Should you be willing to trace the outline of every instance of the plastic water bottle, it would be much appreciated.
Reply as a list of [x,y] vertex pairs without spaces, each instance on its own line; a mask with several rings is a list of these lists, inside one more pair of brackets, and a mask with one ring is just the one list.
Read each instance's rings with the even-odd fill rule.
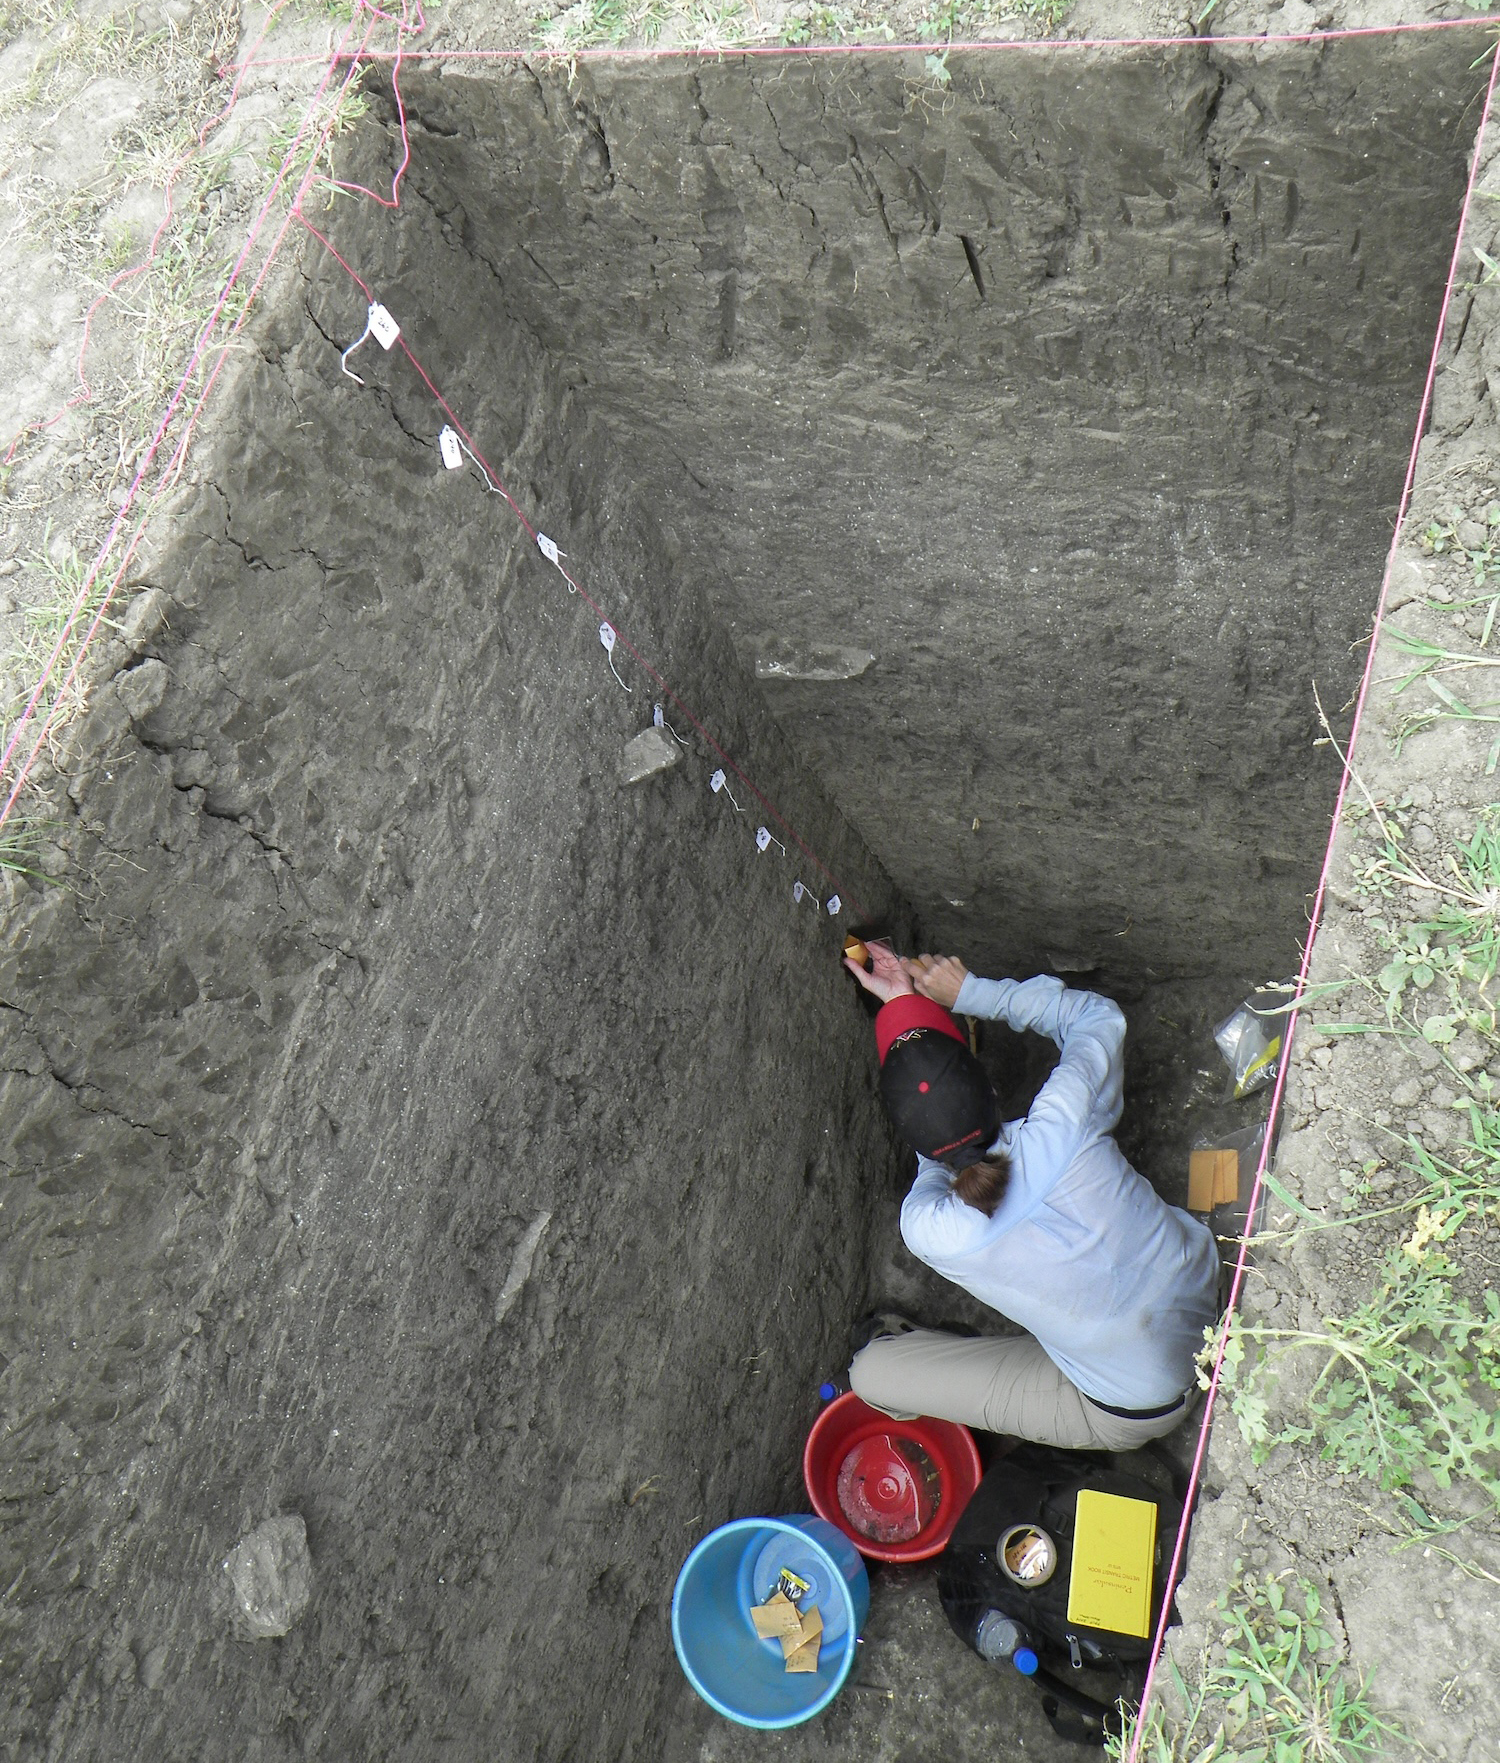
[[1023,1625],[996,1608],[990,1607],[981,1614],[975,1630],[972,1644],[981,1657],[992,1664],[1010,1660],[1023,1675],[1033,1675],[1037,1669],[1039,1662],[1028,1631]]

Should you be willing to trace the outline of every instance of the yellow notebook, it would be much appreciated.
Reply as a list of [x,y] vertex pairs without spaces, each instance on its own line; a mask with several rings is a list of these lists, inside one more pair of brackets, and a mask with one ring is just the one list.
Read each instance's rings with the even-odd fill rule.
[[1084,1489],[1078,1493],[1067,1613],[1069,1621],[1122,1634],[1149,1637],[1157,1508],[1152,1502]]

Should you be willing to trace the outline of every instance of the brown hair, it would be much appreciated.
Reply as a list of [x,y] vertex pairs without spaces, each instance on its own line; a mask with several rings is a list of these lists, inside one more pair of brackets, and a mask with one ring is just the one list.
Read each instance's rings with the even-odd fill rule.
[[1010,1173],[1010,1157],[1002,1151],[993,1151],[959,1171],[953,1178],[951,1190],[960,1200],[989,1217],[993,1215],[1005,1193]]

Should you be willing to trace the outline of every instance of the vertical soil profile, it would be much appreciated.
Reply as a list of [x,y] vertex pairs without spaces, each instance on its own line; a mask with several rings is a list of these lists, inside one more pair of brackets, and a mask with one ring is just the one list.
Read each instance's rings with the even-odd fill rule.
[[[946,86],[906,58],[408,71],[402,82],[413,153],[399,212],[344,201],[309,214],[383,305],[509,490],[675,699],[569,590],[475,467],[441,467],[442,411],[405,356],[368,342],[339,370],[367,297],[317,239],[273,283],[88,711],[58,756],[77,885],[14,894],[0,959],[7,1175],[3,1268],[26,1324],[6,1343],[10,1746],[27,1758],[583,1758],[829,1756],[977,1754],[1002,1702],[898,1575],[887,1596],[955,1684],[943,1739],[852,1693],[808,1737],[717,1732],[679,1679],[666,1622],[673,1578],[694,1540],[731,1516],[800,1508],[799,1444],[856,1315],[881,1289],[906,1170],[878,1110],[868,1024],[834,962],[844,925],[866,915],[991,971],[1085,971],[1132,1006],[1139,1082],[1125,1143],[1165,1187],[1206,1025],[1250,984],[1292,970],[1337,784],[1313,703],[1344,704],[1373,608],[1474,127],[1472,43],[1348,41],[1309,50],[974,56]],[[315,1580],[308,1612],[283,1639],[237,1630],[220,1565],[247,1530],[282,1512],[304,1518]],[[671,771],[626,786],[620,754],[660,704],[685,746]],[[398,148],[385,101],[344,174],[377,186]],[[716,756],[678,708],[688,706],[755,781],[710,791]],[[1029,1707],[1025,1755],[1051,1755]]]

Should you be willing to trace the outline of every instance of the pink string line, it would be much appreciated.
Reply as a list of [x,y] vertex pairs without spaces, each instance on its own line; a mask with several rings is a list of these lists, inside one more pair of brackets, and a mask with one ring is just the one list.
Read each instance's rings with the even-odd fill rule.
[[[616,632],[616,641],[625,648],[736,777],[748,788],[811,862],[826,876],[836,893],[847,900],[860,918],[867,914],[858,899],[845,889],[815,849],[807,843],[774,802],[723,747],[681,695],[562,564],[554,565],[579,597]],[[404,331],[396,338],[399,346],[457,432],[463,437],[494,489],[503,497],[534,545],[539,532],[513,498],[468,431],[409,346]],[[330,253],[372,303],[375,297],[370,287],[319,229],[298,210],[295,217]]]
[[[91,327],[97,311],[123,286],[143,273],[155,262],[161,240],[175,216],[174,193],[177,180],[192,158],[194,150],[202,150],[209,135],[225,121],[238,102],[240,87],[274,21],[291,0],[276,0],[248,57],[238,67],[228,99],[195,135],[196,148],[182,155],[171,168],[165,184],[165,212],[151,238],[143,261],[117,274],[86,310],[75,369],[80,388],[53,416],[22,425],[0,458],[0,468],[10,463],[22,442],[31,434],[44,432],[61,420],[80,403],[91,402],[93,393],[83,369],[91,338]],[[215,72],[222,79],[229,69],[222,67]]]
[[[397,110],[402,150],[401,160],[394,174],[389,200],[364,185],[332,180],[332,187],[353,194],[364,194],[384,209],[399,209],[399,185],[410,163],[411,152],[407,120],[399,82],[402,62],[406,54],[404,43],[399,40],[409,32],[418,36],[427,28],[421,0],[415,0],[416,13],[414,22],[410,17],[410,5],[403,0],[403,17],[398,22],[398,43],[391,75],[391,83]],[[380,17],[390,19],[392,15],[378,11],[371,0],[365,1]]]
[[[412,51],[401,58],[408,61],[441,60],[490,60],[637,61],[850,56],[1009,50],[1028,52],[1179,48],[1195,46],[1273,46],[1500,25],[1500,13],[1465,18],[1417,21],[1280,34],[1203,36],[922,41],[895,43],[784,44],[648,48],[605,46],[571,48],[544,46],[482,50],[446,50]],[[315,56],[294,56],[263,62],[261,66],[296,65],[320,59]],[[392,60],[392,51],[379,51],[363,56],[370,61]]]
[[1185,1550],[1191,1512],[1199,1486],[1228,1340],[1228,1325],[1236,1310],[1248,1263],[1249,1229],[1256,1217],[1290,1064],[1290,1055],[1333,866],[1335,846],[1353,773],[1352,763],[1369,693],[1396,556],[1409,507],[1471,206],[1480,170],[1481,157],[1500,70],[1500,46],[1496,45],[1424,388],[1348,740],[1329,835],[1309,921],[1309,931],[1299,969],[1295,1001],[1286,1019],[1283,1047],[1248,1209],[1246,1235],[1242,1238],[1204,1408],[1183,1511],[1167,1579],[1168,1594],[1164,1599],[1140,1701],[1139,1716],[1124,1763],[1136,1763],[1144,1731],[1144,1719],[1164,1646],[1168,1616]]
[[[199,332],[190,359],[158,424],[125,498],[86,575],[42,673],[0,757],[0,776],[4,773],[69,640],[94,583],[137,498],[148,471],[208,347],[210,337],[250,254],[338,65],[358,19],[352,17],[337,50],[330,57],[300,125],[211,312]],[[145,533],[144,520],[131,542],[55,698],[0,810],[0,828],[6,823],[54,721],[64,693],[71,686],[108,607]],[[336,120],[336,108],[322,129],[312,160],[299,185],[294,202],[300,202],[312,180],[314,167]],[[227,341],[214,369],[195,403],[186,432],[190,431],[226,357]],[[357,59],[351,61],[339,94],[341,98],[357,74]],[[268,273],[272,260],[269,256],[251,290],[251,300]],[[182,460],[186,434],[173,455],[173,468]],[[366,47],[378,21],[371,17],[362,46]],[[288,223],[284,221],[272,251],[278,249]],[[249,309],[249,302],[230,336],[239,330]]]

